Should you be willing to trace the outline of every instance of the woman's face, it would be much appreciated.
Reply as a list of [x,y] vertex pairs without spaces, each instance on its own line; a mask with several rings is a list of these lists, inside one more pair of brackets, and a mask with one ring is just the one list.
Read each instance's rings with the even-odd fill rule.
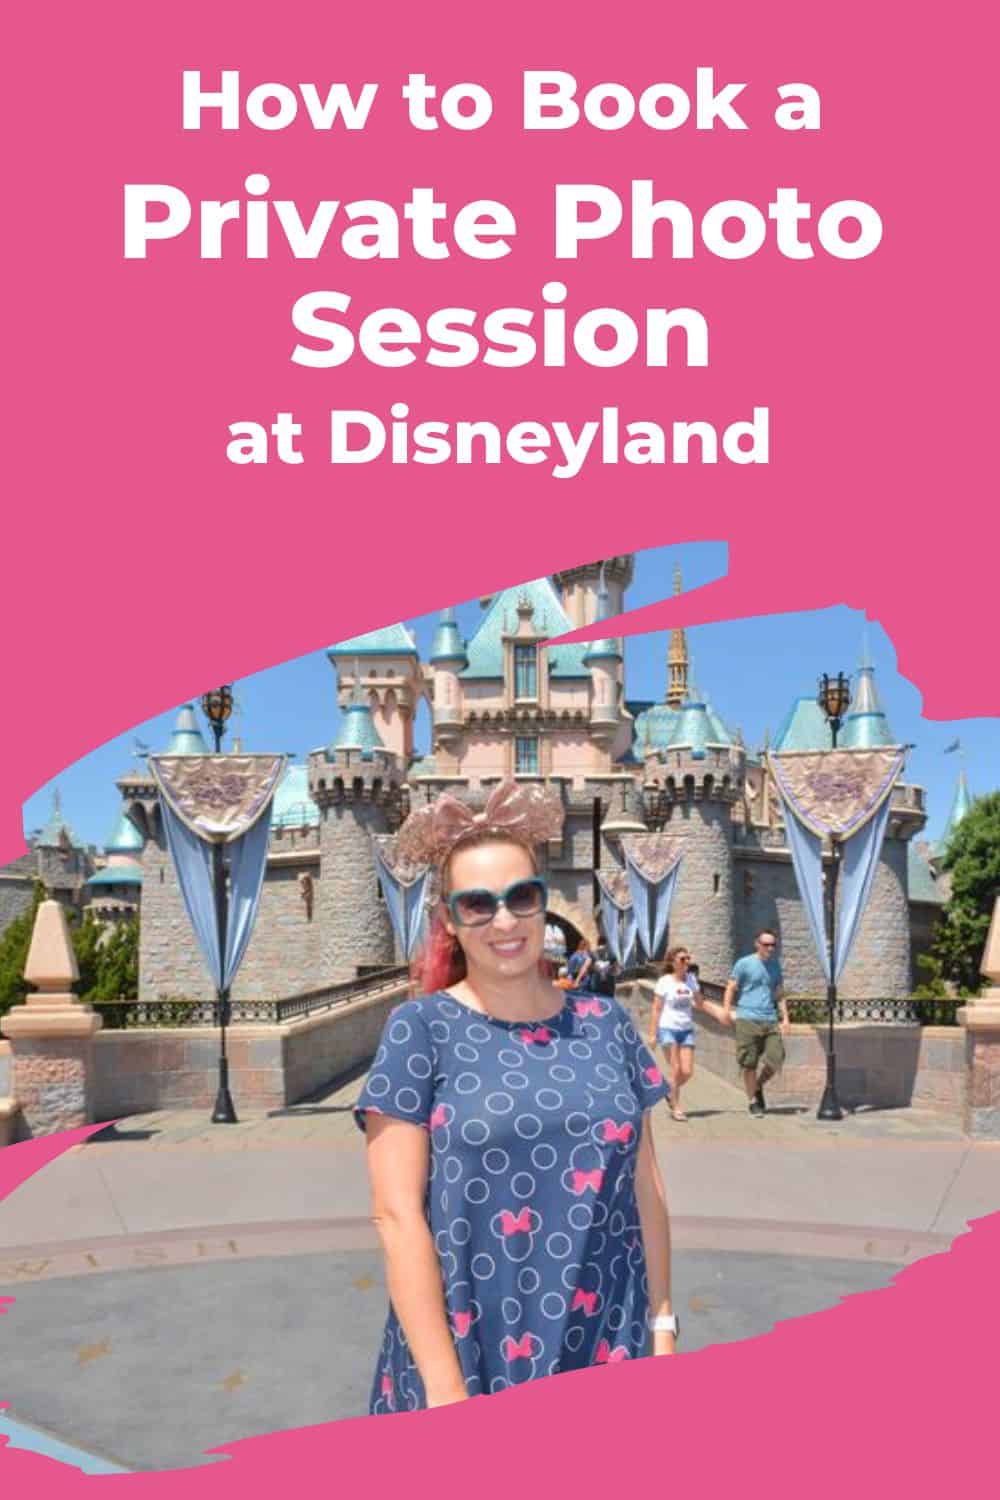
[[682,979],[687,977],[690,959],[685,949],[674,956],[673,965],[673,972],[675,976]]
[[[471,976],[477,970],[490,979],[515,978],[535,970],[543,955],[545,923],[543,910],[533,917],[516,918],[502,905],[491,922],[475,927],[454,924],[449,914],[446,918],[447,930],[455,935],[464,953]],[[532,877],[537,873],[528,852],[517,844],[496,842],[481,844],[458,850],[451,860],[447,875],[447,893],[470,889],[487,889],[499,894],[516,881]]]

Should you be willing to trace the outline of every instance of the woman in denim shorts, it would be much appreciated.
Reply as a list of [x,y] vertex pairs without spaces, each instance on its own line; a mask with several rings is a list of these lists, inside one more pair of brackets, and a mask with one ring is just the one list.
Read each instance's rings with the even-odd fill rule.
[[669,1064],[671,1115],[676,1122],[687,1122],[687,1117],[680,1104],[681,1089],[692,1077],[695,1041],[693,1010],[709,1011],[717,1020],[722,1021],[722,1008],[703,998],[696,978],[690,972],[690,955],[686,945],[675,945],[668,950],[663,967],[663,972],[655,987],[649,1039],[651,1047],[659,1043]]

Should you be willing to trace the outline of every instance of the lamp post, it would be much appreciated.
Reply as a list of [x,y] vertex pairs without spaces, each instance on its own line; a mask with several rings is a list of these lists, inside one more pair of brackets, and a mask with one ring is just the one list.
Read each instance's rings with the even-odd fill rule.
[[[218,1064],[218,1091],[211,1119],[212,1123],[239,1123],[229,1088],[226,1030],[231,1014],[229,989],[219,987],[217,991],[216,1007],[220,1028],[220,1052]],[[228,922],[228,898],[227,875],[223,843],[215,842],[212,846],[212,871],[220,970],[224,971]],[[216,754],[220,754],[222,737],[233,706],[232,685],[224,685],[203,695],[201,701],[202,710],[208,720],[214,737]]]
[[[838,1121],[844,1117],[836,1089],[836,1069],[834,1024],[837,1001],[836,962],[836,904],[842,849],[838,839],[831,834],[831,863],[825,900],[829,971],[827,990],[828,1020],[828,1040],[826,1060],[826,1082],[817,1117],[825,1121]],[[824,673],[819,682],[817,701],[830,726],[833,750],[837,748],[837,737],[850,703],[850,679],[839,672],[834,678]]]

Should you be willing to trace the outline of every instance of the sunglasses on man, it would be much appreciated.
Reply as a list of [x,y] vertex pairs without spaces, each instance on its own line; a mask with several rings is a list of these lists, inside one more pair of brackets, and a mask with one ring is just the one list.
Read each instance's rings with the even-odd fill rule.
[[499,893],[485,888],[464,889],[452,893],[446,899],[447,907],[455,923],[462,926],[476,926],[487,925],[495,919],[502,905],[514,919],[535,917],[544,913],[547,900],[548,890],[546,881],[539,876],[515,881]]

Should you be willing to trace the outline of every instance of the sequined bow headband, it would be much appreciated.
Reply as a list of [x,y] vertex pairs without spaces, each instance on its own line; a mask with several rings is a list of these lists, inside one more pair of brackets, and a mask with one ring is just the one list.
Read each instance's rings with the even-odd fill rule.
[[433,802],[412,812],[400,830],[397,846],[399,853],[414,864],[442,865],[457,843],[471,834],[483,831],[505,833],[532,846],[557,838],[562,832],[564,813],[559,793],[553,788],[505,780],[491,792],[482,811],[477,813],[449,793],[443,793]]

